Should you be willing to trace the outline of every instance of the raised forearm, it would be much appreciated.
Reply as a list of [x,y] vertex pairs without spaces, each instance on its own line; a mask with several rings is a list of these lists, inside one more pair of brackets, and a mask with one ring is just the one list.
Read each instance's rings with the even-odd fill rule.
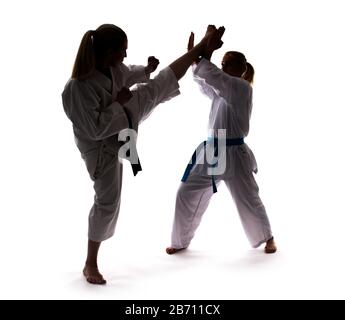
[[204,47],[204,43],[199,43],[189,51],[180,57],[168,66],[172,69],[177,79],[180,80],[184,75],[188,69],[189,67],[194,61],[198,60],[198,58],[202,53]]
[[202,57],[209,61],[211,61],[212,53],[213,55],[214,50],[212,50],[207,47],[206,47],[204,51],[203,49],[202,56]]

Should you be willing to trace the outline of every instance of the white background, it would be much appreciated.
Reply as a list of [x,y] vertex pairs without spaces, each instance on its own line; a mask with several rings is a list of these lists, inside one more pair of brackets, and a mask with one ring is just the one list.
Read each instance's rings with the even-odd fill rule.
[[[345,195],[344,108],[343,91],[345,64],[343,1],[275,1],[271,0],[253,1],[60,1],[13,1],[0,4],[1,157],[0,266],[0,299],[226,299],[318,299],[345,298],[344,259]],[[124,168],[122,206],[115,236],[101,247],[99,265],[108,282],[104,288],[87,285],[80,274],[86,254],[88,212],[93,202],[93,188],[85,167],[74,144],[71,124],[63,112],[61,101],[61,92],[70,75],[75,56],[83,33],[104,23],[112,23],[124,28],[129,38],[127,63],[145,64],[149,55],[156,55],[161,61],[159,69],[166,66],[185,51],[189,33],[193,30],[199,40],[208,24],[225,25],[224,46],[212,58],[218,66],[224,52],[228,50],[241,50],[255,67],[254,104],[250,132],[247,142],[256,156],[259,167],[257,179],[279,248],[277,255],[266,256],[261,249],[251,249],[245,237],[229,193],[223,184],[214,197],[189,250],[176,256],[166,256],[164,249],[169,243],[176,191],[183,171],[193,150],[206,135],[209,101],[200,94],[188,73],[181,82],[181,95],[159,107],[140,127],[138,147],[144,171],[134,178],[127,162]]]

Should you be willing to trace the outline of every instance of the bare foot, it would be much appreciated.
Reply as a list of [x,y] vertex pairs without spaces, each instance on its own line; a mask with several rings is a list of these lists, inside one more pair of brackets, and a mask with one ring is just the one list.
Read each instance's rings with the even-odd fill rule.
[[170,255],[173,254],[177,253],[178,252],[186,249],[187,248],[183,248],[177,249],[172,247],[168,247],[167,249],[166,247],[166,253]]
[[88,282],[92,284],[96,284],[101,285],[106,284],[106,281],[100,273],[97,267],[92,267],[85,265],[84,269],[83,270],[83,274]]
[[275,245],[274,239],[273,237],[266,242],[265,251],[266,254],[271,254],[276,252],[277,250],[276,243]]

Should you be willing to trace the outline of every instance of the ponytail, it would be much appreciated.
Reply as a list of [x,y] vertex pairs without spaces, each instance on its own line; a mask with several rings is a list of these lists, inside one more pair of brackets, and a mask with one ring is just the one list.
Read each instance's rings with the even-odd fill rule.
[[72,78],[82,80],[92,75],[95,70],[97,64],[102,61],[109,50],[117,51],[122,48],[127,40],[126,33],[120,28],[111,24],[103,24],[94,31],[90,30],[85,33],[82,39],[76,58],[72,73]]
[[93,46],[93,39],[94,31],[88,30],[84,35],[81,41],[76,58],[73,69],[71,78],[81,80],[85,79],[93,73],[95,69],[95,56]]
[[245,72],[243,73],[242,78],[246,80],[251,84],[253,84],[254,76],[255,71],[254,70],[253,66],[248,62],[246,62],[246,67],[247,67]]

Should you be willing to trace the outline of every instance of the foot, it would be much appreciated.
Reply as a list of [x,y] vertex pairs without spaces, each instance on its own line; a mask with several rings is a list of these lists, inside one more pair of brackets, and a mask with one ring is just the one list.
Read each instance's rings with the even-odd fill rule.
[[273,237],[266,242],[265,251],[266,254],[271,254],[276,252],[277,250],[277,248],[275,243]]
[[178,252],[186,249],[187,248],[183,248],[177,249],[172,247],[168,247],[167,249],[166,247],[166,253],[170,255],[174,254]]
[[87,281],[88,282],[92,284],[96,284],[101,285],[106,284],[106,281],[100,273],[97,267],[93,267],[86,265],[85,266],[83,270],[83,274]]

